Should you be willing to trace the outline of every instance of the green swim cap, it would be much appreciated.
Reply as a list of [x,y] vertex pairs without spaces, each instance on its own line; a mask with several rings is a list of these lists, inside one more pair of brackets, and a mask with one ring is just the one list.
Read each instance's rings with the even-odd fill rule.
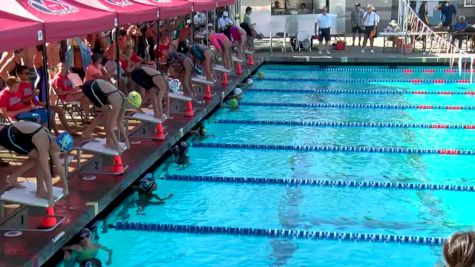
[[258,77],[260,78],[264,78],[265,76],[266,75],[262,72],[260,70],[257,74]]
[[229,104],[230,108],[234,109],[237,108],[238,108],[239,104],[238,100],[233,98],[234,99],[230,99],[229,101]]
[[128,94],[127,99],[128,103],[134,108],[139,108],[142,102],[142,100],[141,96],[138,92],[134,91],[133,91]]

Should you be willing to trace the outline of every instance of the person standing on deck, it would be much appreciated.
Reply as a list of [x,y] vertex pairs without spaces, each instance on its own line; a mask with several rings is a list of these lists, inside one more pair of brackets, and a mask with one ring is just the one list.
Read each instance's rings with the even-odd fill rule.
[[329,43],[331,39],[330,33],[331,23],[331,18],[328,14],[326,5],[321,10],[322,13],[317,15],[317,20],[315,26],[315,30],[317,33],[319,37],[319,54],[322,54],[322,43],[324,39],[325,41],[326,53],[330,55],[329,47]]
[[364,13],[364,12],[360,7],[360,3],[356,3],[355,5],[355,9],[352,11],[350,17],[353,37],[352,35],[353,44],[353,48],[355,45],[355,41],[356,33],[358,33],[358,46],[361,46],[361,33],[363,33],[364,28],[362,24],[362,20]]
[[368,39],[369,39],[371,48],[370,52],[374,54],[374,39],[376,36],[377,26],[380,20],[379,16],[375,13],[375,7],[371,4],[370,3],[367,7],[367,11],[364,13],[362,23],[365,28],[365,34],[363,44],[363,48],[360,53],[365,53],[365,49],[367,44]]

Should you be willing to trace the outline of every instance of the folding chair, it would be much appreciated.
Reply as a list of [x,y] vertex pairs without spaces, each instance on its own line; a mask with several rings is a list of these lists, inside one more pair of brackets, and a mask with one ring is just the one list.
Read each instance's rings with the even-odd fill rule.
[[81,103],[77,101],[66,102],[61,99],[54,84],[53,79],[50,79],[50,89],[51,87],[50,94],[50,100],[52,104],[61,107],[69,116],[72,120],[75,125],[77,125],[77,121],[74,116],[74,112],[75,113],[83,120],[86,118],[85,114],[81,107]]
[[300,31],[298,32],[297,33],[296,40],[296,44],[298,48],[299,51],[299,53],[302,47],[310,52],[311,52],[311,38],[312,38],[311,34],[305,31]]

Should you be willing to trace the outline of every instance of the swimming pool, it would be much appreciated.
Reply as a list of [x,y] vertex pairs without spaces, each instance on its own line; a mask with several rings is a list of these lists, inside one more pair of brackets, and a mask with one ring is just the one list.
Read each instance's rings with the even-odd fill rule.
[[[347,241],[329,237],[352,233],[372,235],[424,237],[436,238],[448,236],[455,231],[470,229],[475,216],[471,210],[474,205],[475,137],[472,86],[462,82],[428,83],[432,79],[463,80],[469,75],[446,72],[446,67],[336,67],[265,65],[259,70],[265,73],[266,79],[257,79],[243,97],[239,111],[222,108],[206,121],[208,137],[202,140],[189,139],[191,164],[185,168],[163,164],[154,173],[159,185],[158,195],[175,194],[165,205],[147,207],[144,215],[137,215],[132,195],[108,218],[108,224],[115,221],[180,226],[178,231],[170,230],[166,232],[110,230],[100,236],[100,243],[114,249],[113,266],[432,266],[440,261],[440,245],[423,242],[379,242],[374,240]],[[246,234],[235,229],[256,229],[251,233],[262,233],[262,229],[286,229],[295,234],[294,238]],[[320,232],[328,236],[315,239],[303,238],[297,234]],[[190,226],[211,226],[205,234],[191,233]]]

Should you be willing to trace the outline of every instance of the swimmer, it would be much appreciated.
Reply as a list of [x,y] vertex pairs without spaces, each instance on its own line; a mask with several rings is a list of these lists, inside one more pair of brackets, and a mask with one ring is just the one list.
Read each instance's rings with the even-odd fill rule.
[[218,55],[222,58],[223,64],[226,69],[233,70],[232,53],[232,44],[228,37],[225,34],[221,33],[216,33],[212,30],[213,26],[212,24],[209,24],[209,38],[210,44],[212,44],[215,48]]
[[171,151],[175,159],[175,163],[179,165],[180,166],[186,167],[187,166],[189,162],[189,158],[187,154],[188,150],[188,144],[185,142],[183,141],[172,147]]
[[37,178],[37,186],[36,197],[47,199],[50,207],[54,206],[54,200],[51,170],[49,161],[50,157],[62,181],[63,187],[63,193],[66,197],[69,193],[68,182],[65,175],[65,171],[58,155],[60,151],[71,151],[73,144],[73,138],[65,131],[56,138],[50,131],[39,124],[27,121],[21,121],[0,127],[0,146],[1,146],[22,155],[29,157],[21,166],[6,178],[7,186],[12,186],[18,188],[25,188],[16,179],[34,167]]
[[154,69],[147,67],[137,67],[132,71],[131,76],[132,80],[145,90],[143,94],[144,98],[143,102],[147,102],[150,98],[151,100],[155,118],[166,119],[165,114],[163,110],[163,98],[168,99],[169,85],[166,78],[164,74]]
[[212,135],[208,134],[206,129],[204,125],[204,123],[200,123],[196,129],[190,131],[190,135],[195,136],[197,138],[202,140],[203,139],[207,137],[213,136],[215,135]]
[[85,228],[80,232],[80,240],[78,244],[63,247],[62,249],[64,253],[64,258],[67,260],[71,259],[71,252],[75,252],[76,256],[75,261],[81,265],[79,266],[92,266],[87,264],[88,261],[96,266],[101,266],[101,262],[97,259],[97,255],[100,250],[105,250],[108,254],[108,259],[105,265],[110,265],[112,262],[112,250],[99,244],[92,241],[92,233],[89,229]]
[[[232,94],[222,99],[220,106],[226,107],[232,110],[236,110],[239,109],[239,100],[241,100],[242,96],[242,89],[238,88],[235,88]],[[227,100],[229,102],[225,103],[223,102]]]
[[[148,176],[142,178],[137,186],[131,187],[138,192],[138,196],[139,198],[137,202],[137,215],[145,215],[144,211],[147,206],[152,205],[160,205],[165,204],[165,200],[169,199],[174,196],[170,193],[167,197],[163,198],[152,192],[157,190],[157,184],[152,177]],[[152,201],[153,199],[158,201]]]
[[184,94],[189,97],[193,98],[192,83],[192,74],[195,68],[190,58],[185,55],[181,53],[175,52],[169,52],[167,60],[167,65],[171,73],[171,77],[179,79],[183,86]]
[[202,44],[192,44],[190,52],[194,58],[195,59],[200,63],[204,70],[206,77],[207,81],[212,81],[214,82],[217,76],[215,71],[214,68],[216,64],[215,57],[214,53],[210,50],[210,48]]
[[443,251],[444,258],[446,263],[448,267],[470,267],[475,265],[475,232],[472,231],[468,232],[461,232],[453,234],[451,237],[444,242]]
[[141,99],[139,99],[136,92],[130,92],[128,98],[111,83],[104,80],[98,79],[88,81],[81,87],[84,94],[96,107],[101,109],[101,114],[96,117],[83,133],[83,137],[86,139],[91,139],[91,134],[96,127],[103,123],[105,124],[106,138],[106,147],[120,151],[119,141],[115,133],[114,128],[117,126],[119,132],[124,139],[127,148],[130,148],[130,144],[127,135],[124,123],[124,120],[126,109],[131,108],[139,108],[141,104]]
[[247,43],[247,35],[245,30],[240,27],[236,26],[230,26],[229,28],[228,26],[224,32],[226,36],[230,39],[232,39],[232,41],[237,43],[237,47],[238,51],[237,56],[238,59],[244,60],[244,52],[245,46]]

